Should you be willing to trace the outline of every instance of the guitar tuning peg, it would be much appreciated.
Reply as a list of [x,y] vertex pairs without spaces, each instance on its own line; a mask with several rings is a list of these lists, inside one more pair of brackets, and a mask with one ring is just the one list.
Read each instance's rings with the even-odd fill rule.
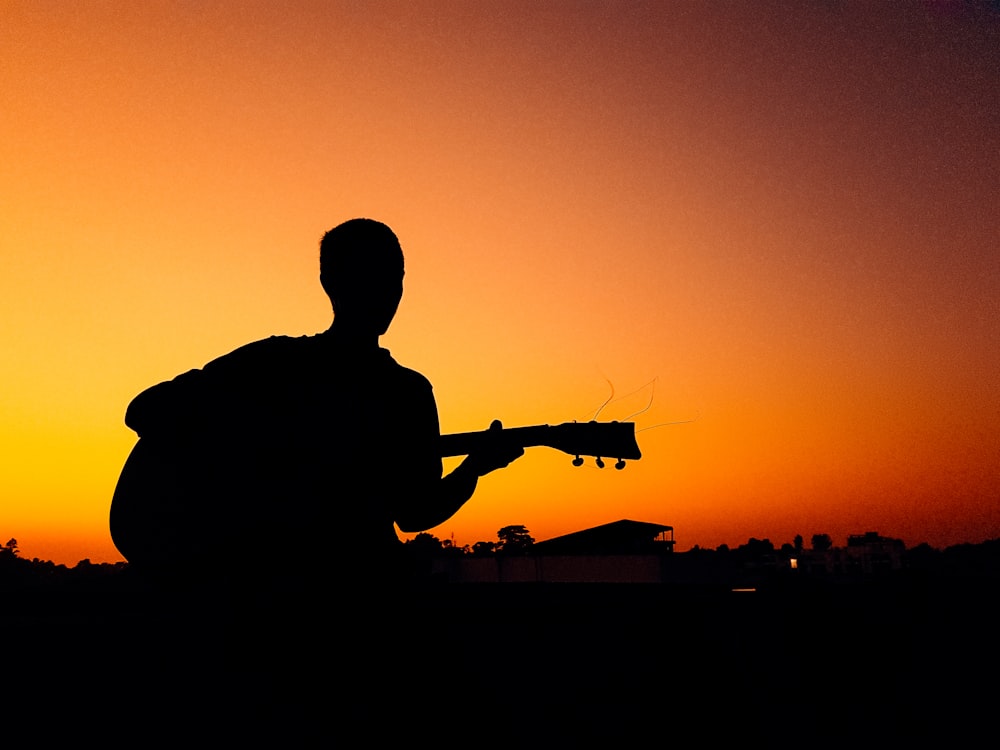
[[572,464],[576,467],[577,467],[581,466],[584,462],[582,458],[578,455],[573,459]]
[[596,460],[596,464],[598,468],[604,468],[605,464],[601,457],[597,457]]
[[615,464],[615,468],[618,470],[622,470],[625,466],[626,464],[624,460],[623,459],[619,459]]

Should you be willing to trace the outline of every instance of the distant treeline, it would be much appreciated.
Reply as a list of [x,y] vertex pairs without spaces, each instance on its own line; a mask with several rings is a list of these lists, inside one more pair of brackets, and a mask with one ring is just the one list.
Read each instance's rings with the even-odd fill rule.
[[[714,549],[696,546],[685,552],[674,552],[689,565],[720,566],[750,566],[784,564],[794,558],[813,559],[868,542],[895,545],[902,569],[930,574],[1000,578],[1000,538],[977,543],[963,543],[938,549],[925,542],[907,550],[899,540],[867,534],[849,538],[846,548],[834,546],[829,535],[813,534],[811,547],[805,547],[801,537],[776,547],[770,540],[751,538],[744,544],[732,548],[724,544]],[[128,562],[93,563],[88,559],[80,560],[74,567],[35,558],[29,560],[21,556],[17,540],[12,538],[0,547],[0,590],[31,584],[101,583],[127,573]],[[450,540],[441,540],[428,533],[421,533],[405,543],[406,548],[417,557],[508,555],[513,554],[531,554],[534,540],[524,525],[506,526],[499,531],[497,541],[485,541],[459,547]]]

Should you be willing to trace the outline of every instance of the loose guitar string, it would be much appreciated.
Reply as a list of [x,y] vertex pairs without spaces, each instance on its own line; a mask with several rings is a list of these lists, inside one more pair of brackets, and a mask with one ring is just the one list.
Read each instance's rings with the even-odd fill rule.
[[[606,381],[611,389],[611,393],[594,414],[590,421],[595,421],[603,409],[607,406],[622,400],[642,391],[649,386],[651,390],[649,400],[645,407],[633,413],[621,421],[627,422],[650,409],[655,395],[655,386],[658,376],[631,392],[613,400],[614,394],[614,384],[605,376]],[[661,427],[696,422],[697,416],[695,418],[661,423],[635,430],[636,433]],[[586,465],[586,467],[596,470],[603,467]]]
[[603,376],[610,388],[611,392],[607,399],[604,401],[594,414],[590,421],[596,421],[599,415],[604,408],[606,406],[610,403],[615,391],[613,383],[605,376]]
[[658,379],[658,375],[650,381],[629,393],[614,399],[614,387],[610,380],[606,377],[605,378],[611,388],[611,393],[602,405],[596,411],[589,421],[596,421],[599,415],[604,408],[609,405],[623,400],[652,386],[652,388],[649,401],[645,407],[621,421],[628,421],[633,417],[645,412],[651,407],[655,390],[655,384]]
[[650,396],[647,405],[642,409],[625,418],[623,421],[627,422],[632,420],[636,416],[645,412],[648,411],[652,404],[655,392],[655,385],[658,377],[654,377],[650,382],[633,392],[635,393],[648,386],[650,387]]
[[[646,406],[621,420],[623,422],[629,422],[635,417],[644,413],[650,409],[655,395],[655,387],[658,376],[636,389],[616,399],[614,397],[614,384],[604,375],[606,381],[611,389],[611,393],[594,414],[590,421],[595,421],[603,409],[611,404],[616,403],[640,392],[646,388],[650,388],[650,396]],[[698,415],[691,419],[670,421],[636,429],[636,433],[661,427],[692,423],[698,420]]]
[[675,421],[663,423],[658,424],[636,430],[636,433],[660,427],[667,426],[691,423],[697,421],[697,417],[691,419]]
[[[641,391],[647,387],[651,388],[650,398],[646,406],[620,421],[627,422],[632,421],[633,418],[649,410],[651,407],[655,393],[655,387],[658,377],[654,377],[651,381],[630,393],[620,397],[612,403],[622,400]],[[697,421],[697,416],[691,419],[671,421],[637,429],[636,433],[660,427],[667,426],[690,423]]]

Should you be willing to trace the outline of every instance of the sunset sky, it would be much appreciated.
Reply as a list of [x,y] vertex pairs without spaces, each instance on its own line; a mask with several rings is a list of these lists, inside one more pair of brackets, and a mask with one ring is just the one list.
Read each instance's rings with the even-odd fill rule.
[[622,470],[572,467],[570,455],[535,447],[509,469],[487,476],[469,505],[431,533],[460,545],[494,539],[500,526],[523,523],[537,540],[624,518],[673,525],[679,549],[828,533],[837,545],[865,530],[939,547],[1000,537],[1000,12],[972,3],[476,2],[2,2],[0,16],[0,543],[16,536],[23,556],[67,563],[120,560],[107,531],[111,493],[136,436],[123,424],[124,409],[137,392],[255,339],[319,332],[332,316],[318,282],[318,238],[348,217],[370,216],[393,226],[406,253],[406,286],[398,317],[382,342],[400,362],[424,373],[434,383],[443,432],[587,420],[635,420],[643,458]]

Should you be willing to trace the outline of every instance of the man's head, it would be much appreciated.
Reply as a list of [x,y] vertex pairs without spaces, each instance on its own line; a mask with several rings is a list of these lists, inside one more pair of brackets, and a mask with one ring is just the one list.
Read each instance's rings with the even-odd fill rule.
[[339,325],[349,325],[362,330],[370,330],[380,335],[386,331],[397,309],[401,296],[404,270],[403,255],[398,239],[391,229],[384,224],[370,219],[360,218],[347,221],[328,231],[320,242],[320,281],[331,301]]

